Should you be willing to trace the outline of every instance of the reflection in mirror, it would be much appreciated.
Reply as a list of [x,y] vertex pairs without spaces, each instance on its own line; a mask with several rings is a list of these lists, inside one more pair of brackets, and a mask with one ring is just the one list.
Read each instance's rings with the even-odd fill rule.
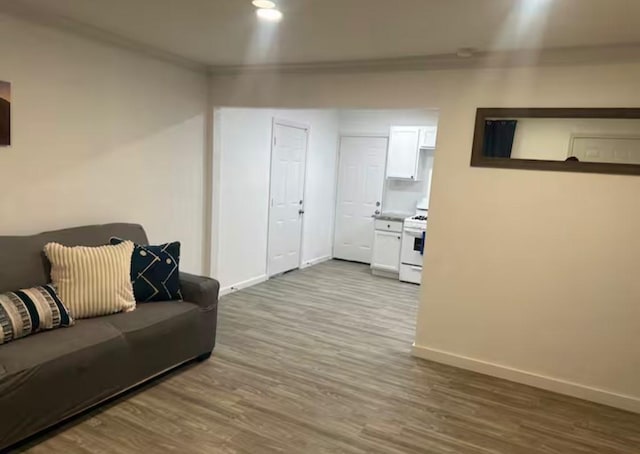
[[486,167],[535,170],[640,175],[640,109],[634,108],[479,108],[477,112],[471,159],[471,165],[475,167]]
[[640,164],[640,119],[556,118],[489,118],[485,120],[484,131],[483,156],[489,158],[501,158],[558,161],[631,164]]

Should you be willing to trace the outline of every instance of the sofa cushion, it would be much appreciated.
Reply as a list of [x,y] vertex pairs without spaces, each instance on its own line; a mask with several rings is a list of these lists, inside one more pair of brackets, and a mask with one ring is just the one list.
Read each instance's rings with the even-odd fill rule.
[[138,244],[146,244],[147,240],[146,234],[140,225],[132,224],[117,223],[111,224],[87,226],[47,232],[28,236],[0,236],[0,251],[2,251],[2,260],[0,260],[0,293],[20,288],[27,288],[44,285],[50,282],[50,265],[43,251],[45,244],[55,242],[68,246],[96,246],[108,244],[110,238],[114,236],[130,240]]
[[54,329],[61,327],[67,327],[73,324],[73,319],[69,314],[68,310],[58,296],[54,287],[50,285],[38,287],[0,294],[0,345],[4,343],[42,331]]
[[134,242],[126,241],[118,245],[107,245],[96,247],[87,247],[83,246],[67,247],[54,242],[45,245],[45,252],[51,263],[51,279],[65,304],[70,310],[74,318],[79,319],[111,314],[135,309],[135,301],[130,278],[131,258],[134,247]]
[[199,308],[194,304],[185,302],[167,301],[151,305],[139,305],[135,312],[116,314],[103,319],[116,328],[126,336],[131,336],[148,329],[155,332],[154,334],[163,334],[156,331],[162,328],[163,324],[176,325],[176,317],[185,316],[198,316]]
[[[173,242],[160,245],[135,245],[131,261],[131,279],[135,298],[137,303],[146,302],[176,300],[181,300],[182,296],[180,288],[179,268],[180,254],[180,242]],[[125,241],[115,237],[110,240],[111,245],[116,245]]]
[[126,344],[118,330],[100,319],[78,320],[73,328],[48,331],[0,346],[0,446],[7,446],[66,417],[103,400],[131,384],[127,377],[131,362],[126,357]]
[[100,319],[78,320],[73,327],[67,330],[60,330],[41,333],[37,336],[20,339],[8,344],[0,346],[0,396],[4,394],[1,384],[1,380],[5,375],[28,370],[38,366],[44,366],[48,363],[56,363],[63,359],[77,354],[82,351],[89,352],[95,347],[107,341],[120,338],[121,334],[116,328]]
[[149,375],[176,365],[203,352],[201,337],[203,319],[201,310],[197,305],[186,302],[167,301],[138,305],[135,311],[128,313],[115,314],[104,318],[105,322],[110,324],[121,333],[131,354],[139,360],[137,366],[138,372]]

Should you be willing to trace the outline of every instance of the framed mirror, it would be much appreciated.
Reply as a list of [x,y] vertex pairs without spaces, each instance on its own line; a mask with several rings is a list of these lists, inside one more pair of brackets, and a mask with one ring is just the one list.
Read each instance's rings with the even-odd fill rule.
[[616,174],[640,174],[640,109],[618,108],[481,108],[477,109],[471,164],[475,167],[484,167]]

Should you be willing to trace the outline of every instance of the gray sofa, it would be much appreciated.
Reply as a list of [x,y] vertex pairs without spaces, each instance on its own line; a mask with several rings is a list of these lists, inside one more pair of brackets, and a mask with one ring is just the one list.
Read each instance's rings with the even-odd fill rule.
[[[208,358],[215,345],[219,283],[215,280],[181,273],[180,278],[184,302],[156,302],[139,304],[133,312],[76,321],[74,326],[40,333],[0,345],[0,451],[26,438],[149,379],[190,360]],[[49,283],[50,266],[42,251],[45,244],[54,241],[70,246],[76,245],[93,246],[107,244],[112,236],[128,239],[140,244],[147,244],[147,238],[142,226],[130,224],[109,224],[48,232],[32,236],[0,236],[0,293]]]

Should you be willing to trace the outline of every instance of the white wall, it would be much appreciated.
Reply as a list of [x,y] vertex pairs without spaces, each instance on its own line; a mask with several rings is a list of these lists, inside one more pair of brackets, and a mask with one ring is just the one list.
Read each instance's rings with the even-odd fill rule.
[[435,164],[422,292],[416,331],[416,354],[620,406],[640,411],[640,316],[638,266],[640,254],[640,213],[637,209],[640,178],[634,176],[582,174],[469,167],[476,107],[637,107],[640,103],[640,63],[590,66],[390,73],[219,76],[212,80],[212,97],[216,105],[252,106],[396,108],[434,107],[440,109],[438,143]]
[[518,120],[511,158],[530,159],[538,159],[564,161],[568,157],[571,138],[573,134],[615,135],[640,137],[640,120],[585,119],[541,119],[527,118]]
[[[438,110],[420,109],[345,109],[340,111],[340,130],[342,135],[358,134],[389,135],[390,126],[438,126]],[[418,176],[420,181],[385,180],[385,190],[382,208],[384,212],[405,213],[409,215],[415,213],[416,203],[421,199],[429,196],[429,190],[431,183],[430,177],[433,166],[433,152],[422,152]]]
[[383,134],[388,135],[391,126],[437,126],[438,122],[438,110],[422,108],[420,109],[342,109],[339,111],[340,131],[344,134],[353,133],[370,134]]
[[310,126],[305,189],[305,214],[303,230],[302,260],[303,264],[331,257],[335,202],[336,162],[338,138],[338,115],[334,110],[294,110],[222,108],[217,111],[216,150],[220,160],[219,176],[218,207],[214,210],[215,226],[213,237],[216,242],[216,275],[225,291],[232,287],[242,287],[265,279],[266,275],[272,121],[274,117],[306,124]]
[[204,263],[204,208],[205,114],[207,107],[207,81],[205,76],[131,53],[9,17],[0,14],[0,79],[12,81],[12,148],[0,148],[0,234],[29,234],[41,231],[95,223],[134,222],[143,224],[152,242],[182,240],[182,269],[197,273],[202,272]]

